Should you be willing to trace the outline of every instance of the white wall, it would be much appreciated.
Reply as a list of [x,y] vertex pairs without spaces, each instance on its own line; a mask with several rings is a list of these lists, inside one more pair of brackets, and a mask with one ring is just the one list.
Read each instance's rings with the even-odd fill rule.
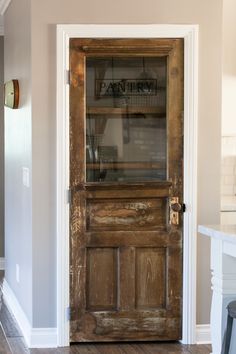
[[4,37],[0,35],[0,258],[5,256],[4,255],[4,108],[3,95],[4,73]]
[[[7,231],[7,247],[8,267],[7,276],[29,316],[31,303],[27,307],[14,279],[16,259],[29,277],[27,269],[32,269],[33,282],[32,287],[32,302],[33,310],[32,323],[34,327],[56,327],[56,182],[56,28],[56,24],[63,23],[181,23],[200,24],[199,51],[199,97],[198,200],[198,223],[219,223],[220,193],[221,78],[222,30],[222,0],[180,0],[176,2],[172,0],[151,0],[141,1],[137,4],[137,0],[122,0],[115,2],[106,0],[79,2],[75,0],[66,1],[50,0],[31,0],[31,15],[29,8],[29,0],[12,0],[6,15],[6,60],[9,60],[6,67],[6,76],[11,79],[14,74],[22,79],[22,91],[25,98],[22,102],[22,110],[7,113],[7,131],[6,171],[7,183],[6,189]],[[206,238],[198,237],[198,290],[197,307],[198,323],[209,323],[210,300],[211,296],[210,285],[209,242]],[[31,216],[30,191],[23,190],[20,172],[23,165],[30,166],[30,154],[32,150],[32,255],[31,251]],[[32,148],[30,144],[30,93],[31,65],[32,67]],[[29,42],[30,19],[31,17],[31,54]],[[28,285],[24,291],[29,294],[28,278],[23,280]],[[26,141],[25,148],[22,152],[22,140]],[[9,223],[14,211],[14,224]],[[22,209],[22,203],[26,203],[26,208]],[[25,260],[20,258],[25,254]]]
[[[32,210],[32,197],[31,188],[23,187],[22,178],[22,167],[28,167],[31,175],[31,80],[30,15],[30,0],[12,1],[5,16],[5,81],[18,78],[20,87],[20,107],[16,110],[5,107],[5,226],[5,237],[6,277],[7,281],[17,297],[30,322],[32,322]],[[20,282],[16,282],[16,263],[20,268]]]
[[236,135],[236,79],[236,0],[224,0],[223,3],[223,67],[222,90],[222,135]]
[[[235,209],[236,211],[236,132],[236,54],[236,3],[234,0],[223,0],[223,48],[222,93],[222,149],[221,154],[222,154],[221,177],[221,195],[222,193],[221,203],[222,211],[226,207],[233,204]],[[222,218],[222,223],[226,218]]]
[[224,203],[225,205],[228,198],[229,205],[235,198],[235,210],[236,210],[236,197],[235,197],[236,193],[236,136],[222,136],[221,157],[222,155],[221,168],[221,210],[222,210]]

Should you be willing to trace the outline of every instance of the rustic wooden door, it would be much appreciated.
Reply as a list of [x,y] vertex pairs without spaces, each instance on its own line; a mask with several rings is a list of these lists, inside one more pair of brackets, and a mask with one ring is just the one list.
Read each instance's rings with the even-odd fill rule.
[[147,340],[177,340],[181,338],[182,328],[182,297],[183,157],[183,40],[179,39],[70,39],[70,178],[71,198],[70,221],[70,299],[71,313],[70,328],[71,342]]

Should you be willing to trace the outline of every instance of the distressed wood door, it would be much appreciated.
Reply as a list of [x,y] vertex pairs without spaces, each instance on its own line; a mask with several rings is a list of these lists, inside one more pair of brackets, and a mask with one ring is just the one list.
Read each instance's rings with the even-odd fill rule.
[[71,197],[70,220],[70,303],[71,309],[70,330],[71,342],[150,340],[177,340],[181,338],[182,328],[182,242],[183,217],[182,212],[183,192],[183,39],[70,39],[70,179]]

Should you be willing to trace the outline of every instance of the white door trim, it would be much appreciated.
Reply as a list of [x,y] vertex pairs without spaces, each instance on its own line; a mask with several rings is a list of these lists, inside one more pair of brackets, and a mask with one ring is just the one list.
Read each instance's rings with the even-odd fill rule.
[[3,16],[5,13],[7,9],[11,2],[11,0],[0,0],[0,14]]
[[69,346],[69,322],[68,318],[69,296],[69,208],[68,199],[69,177],[69,89],[66,72],[69,68],[69,38],[176,38],[184,38],[184,63],[184,139],[184,200],[187,208],[184,217],[183,281],[183,336],[182,342],[186,344],[196,344],[196,240],[197,226],[196,222],[197,208],[197,128],[198,106],[198,25],[90,25],[85,24],[81,25],[57,25],[57,32],[57,314],[58,346]]

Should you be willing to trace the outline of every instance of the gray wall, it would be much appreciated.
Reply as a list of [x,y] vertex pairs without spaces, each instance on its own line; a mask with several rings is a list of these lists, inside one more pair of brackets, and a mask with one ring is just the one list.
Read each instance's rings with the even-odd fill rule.
[[3,95],[4,73],[4,37],[0,35],[0,257],[4,257],[4,108]]
[[[200,25],[199,50],[199,88],[198,191],[198,223],[218,223],[220,206],[220,171],[221,87],[222,27],[222,0],[182,0],[178,1],[168,0],[153,0],[139,1],[138,6],[136,0],[121,0],[117,2],[107,0],[79,2],[75,0],[66,1],[50,0],[31,0],[31,60],[30,55],[29,36],[30,26],[29,1],[22,0],[20,5],[18,0],[12,0],[5,19],[6,29],[9,42],[6,46],[6,59],[11,59],[6,68],[7,77],[12,76],[17,67],[16,75],[25,75],[25,94],[27,99],[23,102],[22,111],[8,112],[6,118],[8,122],[8,150],[23,122],[26,121],[22,132],[27,142],[27,153],[20,156],[23,162],[16,161],[16,147],[12,156],[6,154],[8,162],[6,175],[9,179],[6,191],[7,222],[9,221],[13,206],[16,225],[25,224],[24,236],[21,228],[12,225],[8,226],[6,246],[8,262],[7,277],[20,302],[24,301],[15,279],[14,273],[16,249],[20,255],[26,255],[25,259],[18,259],[21,267],[28,277],[32,268],[32,297],[33,315],[32,322],[34,327],[56,327],[56,124],[56,24],[61,23],[180,23],[196,23]],[[209,323],[209,316],[211,292],[210,288],[209,239],[198,237],[198,276],[197,311],[198,323]],[[31,250],[30,189],[24,199],[22,193],[22,184],[18,169],[27,163],[30,167],[30,148],[32,153],[32,255]],[[29,81],[32,73],[32,148],[30,144],[30,92]],[[24,51],[24,62],[20,61],[16,68],[16,62],[11,60],[17,48]],[[27,207],[25,213],[16,199],[20,193],[20,201],[25,200]],[[11,171],[14,172],[14,188],[10,190],[11,180]],[[22,28],[15,25],[19,18],[23,21]],[[28,306],[24,303],[24,308],[29,315],[30,301]],[[19,238],[28,242],[26,250],[24,242],[18,243]],[[22,112],[26,111],[24,117],[20,117]],[[30,59],[33,71],[30,72]]]
[[[30,322],[32,322],[32,210],[32,194],[31,187],[27,187],[23,185],[22,170],[23,167],[29,168],[31,175],[32,161],[31,130],[31,64],[30,11],[30,0],[13,0],[10,5],[5,16],[5,80],[18,79],[20,87],[20,107],[16,110],[5,108],[5,246],[6,268],[6,278],[10,286],[16,295]],[[16,282],[16,266],[18,263],[20,271],[20,281]]]

